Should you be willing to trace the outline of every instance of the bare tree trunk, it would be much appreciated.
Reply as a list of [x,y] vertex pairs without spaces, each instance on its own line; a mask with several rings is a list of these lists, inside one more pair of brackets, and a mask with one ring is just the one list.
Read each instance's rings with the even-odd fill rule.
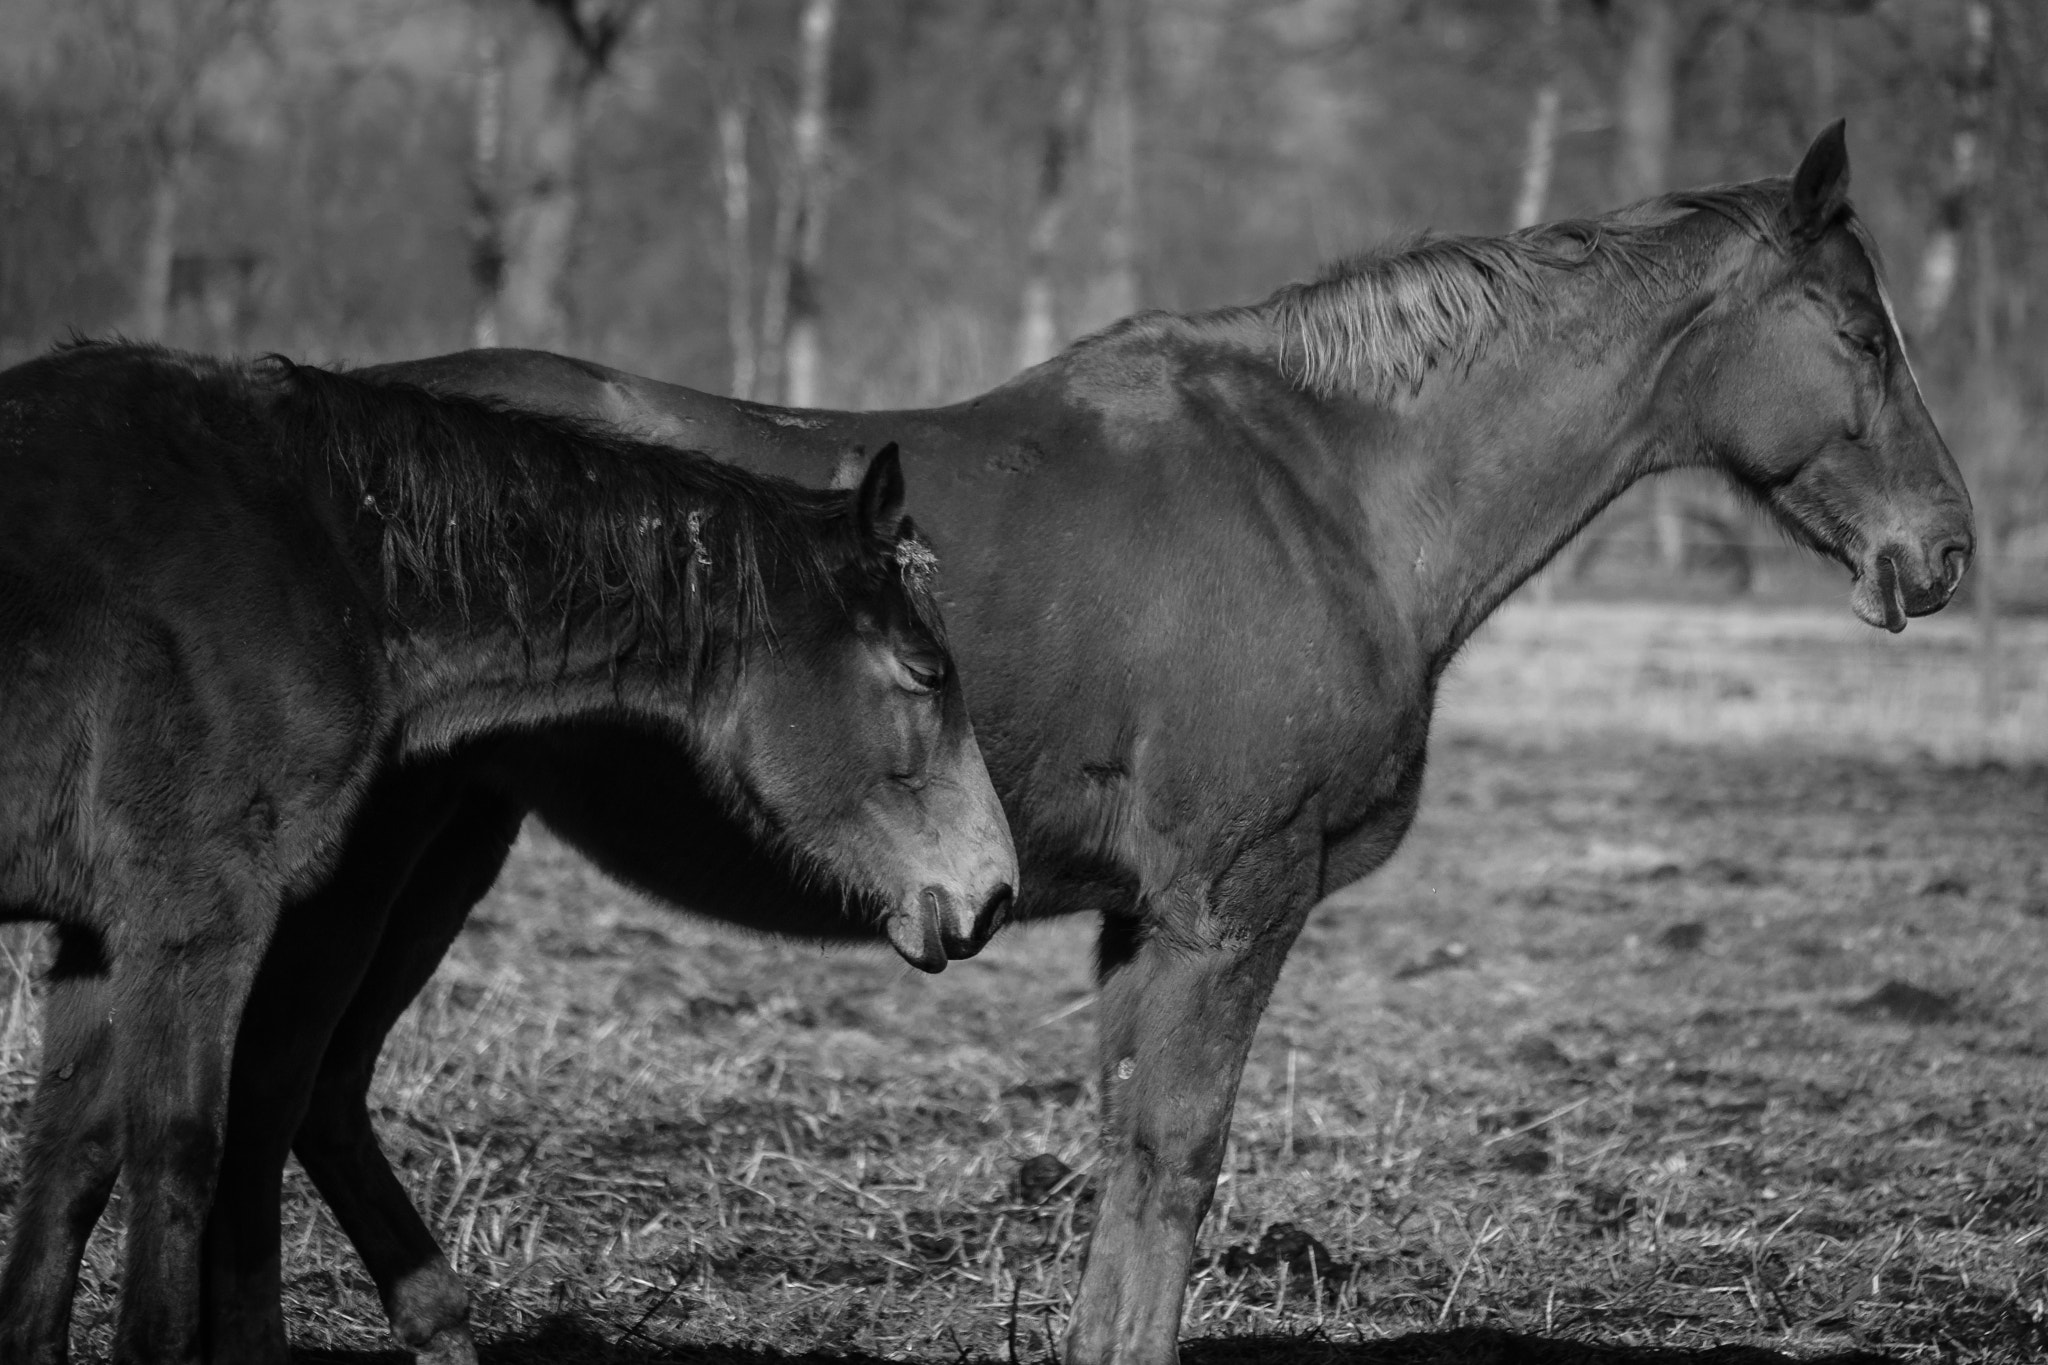
[[530,16],[508,43],[503,77],[507,143],[500,227],[504,258],[494,305],[504,344],[561,350],[567,343],[568,311],[562,294],[582,203],[581,162],[584,107],[589,88],[583,57],[560,25]]
[[134,314],[130,326],[137,339],[159,341],[166,337],[171,303],[172,270],[176,247],[177,221],[190,159],[190,139],[167,133],[167,141],[173,143],[164,150],[151,191],[136,288]]
[[[1621,76],[1617,113],[1620,135],[1616,180],[1620,198],[1631,201],[1661,193],[1668,185],[1675,114],[1674,94],[1677,48],[1677,23],[1672,0],[1631,0],[1634,21]],[[1659,561],[1667,570],[1676,571],[1683,565],[1684,526],[1676,488],[1668,477],[1653,481],[1651,517]]]
[[1825,11],[1817,11],[1809,17],[1812,26],[1811,47],[1811,77],[1813,104],[1813,126],[1822,126],[1839,116],[1839,60],[1836,17]]
[[1952,138],[1949,182],[1937,209],[1937,223],[1924,249],[1915,300],[1920,326],[1930,332],[1939,324],[1954,294],[1960,271],[1963,237],[1977,191],[1983,179],[1982,154],[1986,98],[1991,77],[1993,12],[1987,0],[1970,0],[1965,13],[1967,36],[1964,64],[1957,81],[1958,117]]
[[[1536,0],[1540,70],[1525,144],[1521,179],[1513,214],[1513,228],[1527,228],[1544,220],[1554,168],[1561,99],[1559,72],[1561,0]],[[1555,598],[1555,570],[1547,567],[1536,574],[1530,590],[1537,601],[1547,603]]]
[[[1989,516],[1979,516],[1976,531],[1976,654],[1982,668],[1977,702],[1988,725],[2005,709],[2005,650],[1999,638],[1999,560],[2006,535],[2002,517],[1993,510]],[[1999,305],[1999,262],[1991,233],[1991,213],[1981,190],[1989,180],[1989,149],[1979,149],[1974,170],[1979,181],[1970,222],[1970,245],[1976,260],[1976,286],[1970,300],[1970,348],[1978,383],[1997,383],[1999,376],[1997,309]],[[1970,62],[1982,64],[1982,93],[1991,82],[1991,6],[1978,0],[1970,8],[1982,11],[1982,24],[1972,13]],[[1990,448],[1979,453],[1988,465],[1999,468],[2008,456],[2006,451]],[[2011,443],[2011,434],[1991,423],[1984,432],[1988,442]],[[1978,117],[1982,117],[1982,100],[1978,100]],[[1982,49],[1978,49],[1978,33],[1982,33]]]
[[1023,369],[1054,355],[1060,342],[1053,275],[1060,232],[1072,204],[1072,159],[1085,139],[1093,71],[1082,50],[1092,26],[1092,7],[1084,2],[1082,15],[1063,15],[1069,22],[1055,22],[1047,33],[1048,68],[1063,73],[1053,111],[1043,129],[1037,192],[1029,231],[1017,344],[1016,368]]
[[753,399],[759,352],[753,322],[752,215],[751,182],[748,160],[748,102],[745,89],[734,89],[722,96],[716,114],[720,153],[720,173],[725,222],[724,235],[727,294],[728,337],[731,354],[731,392],[740,399]]
[[472,320],[471,341],[477,347],[497,347],[501,333],[498,303],[502,287],[505,262],[499,192],[504,124],[504,53],[495,33],[486,32],[479,38],[469,183],[470,209],[470,269],[478,300]]
[[[1939,325],[1953,298],[1960,275],[1966,239],[1974,257],[1975,276],[1970,323],[1971,375],[1963,383],[1964,392],[1989,380],[1995,367],[1996,268],[1990,219],[1984,191],[1988,182],[1987,107],[1993,79],[1995,16],[1990,0],[1968,0],[1963,15],[1966,27],[1965,57],[1956,78],[1957,116],[1952,140],[1948,183],[1937,208],[1937,221],[1922,255],[1915,299],[1920,327],[1930,333]],[[1977,552],[1970,572],[1979,632],[1980,702],[1987,723],[2002,710],[1998,585],[1999,525],[1980,509]],[[1981,459],[1990,459],[1991,450],[1969,452]],[[1989,426],[1983,435],[1997,439]]]
[[492,200],[502,257],[494,297],[486,297],[502,344],[561,350],[567,343],[570,320],[564,291],[583,205],[582,182],[583,143],[594,91],[644,0],[501,0],[492,10],[504,23],[500,106],[502,113],[497,182]]
[[1098,69],[1090,139],[1096,187],[1105,209],[1098,270],[1088,292],[1083,321],[1087,330],[1136,312],[1140,302],[1138,259],[1140,200],[1138,183],[1136,57],[1141,25],[1140,0],[1096,0],[1096,42]]
[[1520,229],[1543,222],[1553,174],[1561,101],[1559,63],[1560,0],[1535,0],[1538,13],[1538,41],[1541,72],[1535,93],[1524,153],[1521,179],[1514,210],[1513,227]]
[[141,339],[162,340],[170,323],[178,225],[199,134],[201,85],[207,72],[237,40],[260,32],[270,20],[270,0],[192,0],[176,6],[153,0],[100,0],[91,14],[154,144],[154,168],[136,276],[133,309],[126,326]]
[[799,25],[798,85],[789,156],[777,209],[771,270],[762,315],[760,349],[765,371],[762,387],[772,391],[779,385],[782,402],[794,406],[815,406],[818,390],[820,305],[817,275],[821,265],[827,188],[827,104],[832,39],[838,0],[806,0]]

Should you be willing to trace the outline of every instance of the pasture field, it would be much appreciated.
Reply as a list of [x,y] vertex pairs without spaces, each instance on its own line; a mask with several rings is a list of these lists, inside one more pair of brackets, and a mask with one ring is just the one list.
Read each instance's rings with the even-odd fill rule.
[[[1192,1365],[1285,1362],[2040,1360],[2048,1349],[2048,623],[2009,627],[2006,713],[1982,722],[1964,620],[1921,622],[1895,641],[1828,614],[1568,605],[1514,608],[1475,645],[1448,689],[1424,809],[1407,846],[1381,874],[1318,908],[1294,953],[1256,1043],[1187,1315]],[[1094,1128],[1089,923],[1012,929],[980,957],[927,980],[885,955],[753,940],[651,907],[529,829],[508,873],[393,1041],[377,1100],[388,1147],[475,1291],[487,1361],[776,1362],[799,1357],[1048,1362],[1079,1263]],[[314,1360],[394,1358],[370,1284],[296,1172],[287,1203],[287,1297],[296,1339]],[[34,1026],[20,974],[0,1015],[0,1195],[11,1191]],[[91,1252],[79,1317],[90,1342],[105,1343],[117,1246],[104,1229]]]

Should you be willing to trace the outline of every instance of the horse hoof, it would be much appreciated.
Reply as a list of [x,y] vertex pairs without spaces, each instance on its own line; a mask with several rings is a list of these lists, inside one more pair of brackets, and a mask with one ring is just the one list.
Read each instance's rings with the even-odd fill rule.
[[415,1354],[416,1365],[478,1365],[478,1359],[473,1339],[466,1325],[441,1329]]

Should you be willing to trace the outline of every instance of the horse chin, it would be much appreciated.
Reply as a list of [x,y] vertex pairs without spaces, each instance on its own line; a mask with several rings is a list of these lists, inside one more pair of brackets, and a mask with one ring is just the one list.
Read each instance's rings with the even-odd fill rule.
[[890,943],[904,960],[921,971],[933,974],[943,971],[949,959],[941,935],[937,917],[925,913],[919,901],[913,900],[910,904],[893,910],[886,918],[884,929]]
[[1890,556],[1880,555],[1857,572],[1852,592],[1851,605],[1856,615],[1867,624],[1896,634],[1904,630],[1908,617],[1897,569]]

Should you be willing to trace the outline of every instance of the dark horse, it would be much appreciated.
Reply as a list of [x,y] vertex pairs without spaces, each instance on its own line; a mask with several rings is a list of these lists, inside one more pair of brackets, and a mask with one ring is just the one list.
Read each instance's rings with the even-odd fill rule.
[[[1290,944],[1315,901],[1382,864],[1415,814],[1436,684],[1460,645],[1506,596],[1632,481],[1661,469],[1714,467],[1811,546],[1849,568],[1856,614],[1891,630],[1946,603],[1974,548],[1968,497],[1912,381],[1869,246],[1846,203],[1847,161],[1839,125],[1818,139],[1792,178],[1666,196],[1592,222],[1560,223],[1494,239],[1440,238],[1357,259],[1251,307],[1124,321],[984,396],[940,410],[878,414],[798,413],[727,400],[543,354],[483,351],[395,368],[415,382],[607,417],[645,434],[814,481],[849,468],[848,453],[897,436],[918,476],[924,519],[946,557],[950,628],[1029,879],[1018,914],[1100,914],[1102,1159],[1098,1221],[1066,1342],[1073,1365],[1172,1361],[1195,1233],[1210,1203],[1243,1056]],[[337,1142],[309,1120],[294,1150],[353,1189],[382,1191],[386,1224],[418,1223],[372,1146]],[[368,1032],[328,1050],[314,1102],[344,1104],[376,1051]],[[422,979],[373,975],[353,1010],[368,1019]],[[388,1244],[357,1240],[381,1285],[397,1273]],[[221,1295],[275,1293],[256,1278]]]
[[48,920],[58,931],[45,1053],[0,1301],[0,1356],[12,1363],[62,1359],[79,1254],[123,1165],[131,1195],[117,1358],[192,1359],[200,1352],[202,1257],[234,1258],[237,1245],[203,1231],[220,1172],[262,1169],[243,1109],[291,1132],[339,1018],[377,948],[394,898],[447,872],[437,845],[505,848],[519,822],[522,781],[573,791],[622,755],[660,774],[674,805],[632,809],[637,840],[719,839],[695,890],[710,909],[762,924],[743,886],[778,892],[769,927],[848,938],[883,933],[928,971],[977,949],[1012,894],[1016,858],[967,717],[931,592],[932,557],[902,515],[902,476],[893,447],[876,456],[855,494],[812,492],[577,421],[274,361],[239,367],[127,345],[81,345],[0,373],[0,920]]

